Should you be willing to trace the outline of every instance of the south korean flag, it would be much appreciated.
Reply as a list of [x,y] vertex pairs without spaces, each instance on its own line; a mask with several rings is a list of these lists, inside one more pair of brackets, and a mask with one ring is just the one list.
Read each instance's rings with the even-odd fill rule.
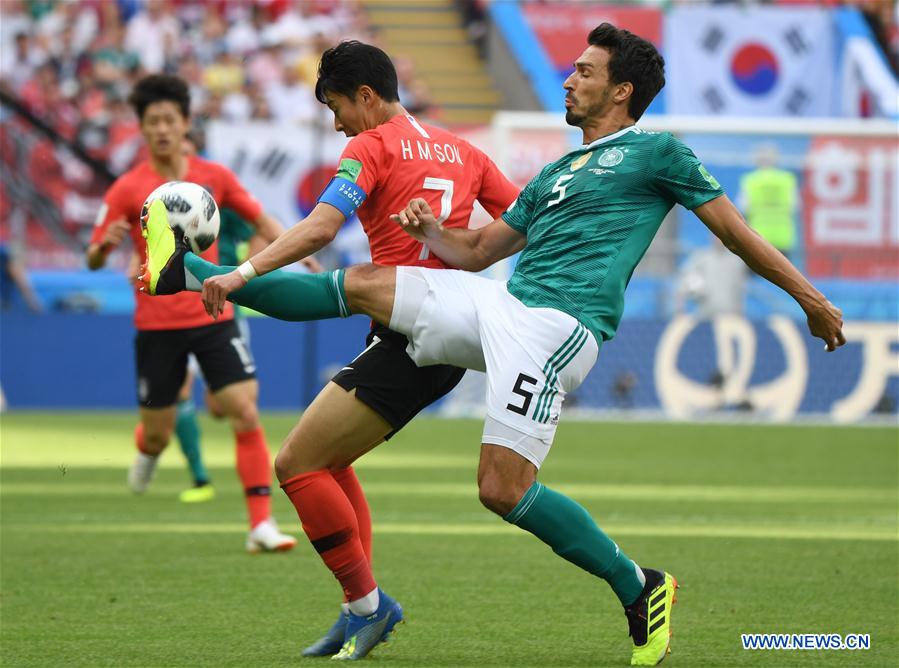
[[818,8],[686,6],[673,9],[666,20],[665,35],[668,83],[667,92],[668,112],[675,114],[695,115],[782,116],[819,116],[832,114],[835,70],[834,44],[832,21],[827,10]]

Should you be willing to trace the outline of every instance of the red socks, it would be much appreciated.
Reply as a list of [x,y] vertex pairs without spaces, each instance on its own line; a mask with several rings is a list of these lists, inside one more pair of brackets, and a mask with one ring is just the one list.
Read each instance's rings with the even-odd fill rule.
[[138,451],[144,454],[148,454],[145,448],[144,427],[142,422],[138,422],[136,426],[134,431],[135,445]]
[[[360,599],[376,588],[368,557],[360,539],[360,528],[355,507],[337,479],[327,469],[301,474],[284,481],[281,485],[296,509],[304,530],[313,546],[340,583],[348,601]],[[350,468],[337,473],[349,487],[358,486],[358,481]],[[371,537],[369,520],[368,532],[369,554]],[[359,487],[357,496],[364,501]],[[367,517],[367,502],[365,508]]]
[[361,485],[352,467],[331,471],[332,475],[337,482],[352,505],[357,519],[359,538],[370,566],[372,565],[372,526],[370,510]]
[[235,434],[236,442],[236,465],[238,474],[245,491],[246,500],[251,528],[271,517],[271,463],[264,432],[261,426],[253,430]]

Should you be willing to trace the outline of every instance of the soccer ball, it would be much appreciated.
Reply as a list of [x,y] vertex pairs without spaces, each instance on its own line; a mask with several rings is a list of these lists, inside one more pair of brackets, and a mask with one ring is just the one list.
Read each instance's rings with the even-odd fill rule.
[[145,200],[144,207],[148,206],[154,200],[161,200],[167,209],[169,225],[184,241],[191,251],[198,254],[210,247],[217,237],[220,227],[220,214],[216,203],[210,193],[198,184],[181,181],[170,181],[158,187]]

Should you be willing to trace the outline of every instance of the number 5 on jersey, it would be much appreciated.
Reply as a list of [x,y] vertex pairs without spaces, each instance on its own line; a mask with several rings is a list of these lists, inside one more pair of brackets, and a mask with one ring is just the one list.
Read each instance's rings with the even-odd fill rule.
[[558,197],[547,202],[547,207],[558,204],[565,196],[567,187],[566,182],[575,176],[572,174],[562,174],[557,180],[552,189],[552,193],[558,193]]

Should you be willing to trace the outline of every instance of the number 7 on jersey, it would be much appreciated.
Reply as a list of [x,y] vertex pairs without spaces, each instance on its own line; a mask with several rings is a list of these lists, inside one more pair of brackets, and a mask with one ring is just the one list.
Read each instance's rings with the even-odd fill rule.
[[[423,184],[422,189],[442,191],[439,214],[437,218],[437,223],[441,224],[447,220],[451,213],[454,184],[452,180],[433,177],[425,177]],[[429,248],[422,242],[422,248],[419,256],[419,260],[426,260],[429,256]]]

